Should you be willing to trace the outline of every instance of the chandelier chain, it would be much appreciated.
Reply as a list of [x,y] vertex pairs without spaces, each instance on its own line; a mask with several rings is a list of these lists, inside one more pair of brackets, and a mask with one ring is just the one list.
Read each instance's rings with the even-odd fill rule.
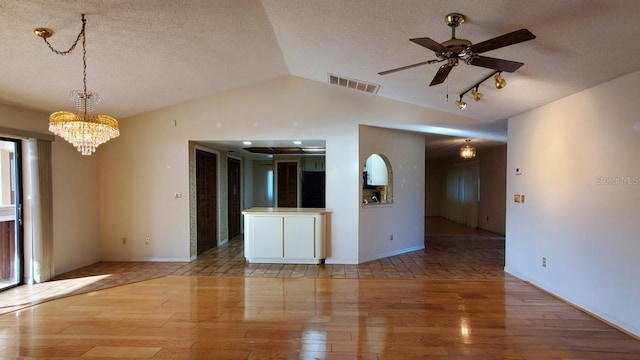
[[47,39],[47,37],[42,37],[47,46],[49,47],[51,51],[59,55],[63,55],[63,56],[70,53],[74,50],[78,43],[81,37],[83,38],[83,43],[84,41],[85,28],[86,22],[85,16],[86,15],[82,14],[82,28],[76,39],[72,45],[68,50],[64,51],[62,51],[54,49]]
[[83,111],[86,118],[88,104],[87,103],[88,99],[87,86],[87,74],[86,51],[86,37],[84,34],[84,32],[86,21],[83,13],[82,17],[83,23],[82,31],[83,37],[82,35],[83,63],[83,90],[84,98],[83,96],[84,107]]

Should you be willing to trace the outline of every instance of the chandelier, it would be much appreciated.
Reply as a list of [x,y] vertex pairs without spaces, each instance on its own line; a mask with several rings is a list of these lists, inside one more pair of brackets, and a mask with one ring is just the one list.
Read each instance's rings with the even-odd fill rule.
[[465,145],[460,148],[460,156],[465,159],[470,159],[475,157],[476,155],[476,148],[470,145],[470,139],[466,139],[465,141]]
[[49,131],[71,143],[83,155],[91,155],[99,145],[119,136],[119,129],[117,120],[107,115],[93,114],[96,104],[100,102],[98,94],[87,90],[86,38],[85,34],[86,18],[82,13],[82,28],[72,46],[67,51],[61,51],[54,49],[47,39],[53,35],[53,31],[46,28],[38,28],[33,31],[36,35],[42,38],[51,51],[59,55],[65,55],[72,52],[82,37],[83,63],[83,90],[72,90],[69,97],[76,106],[77,112],[58,111],[51,114],[49,120]]

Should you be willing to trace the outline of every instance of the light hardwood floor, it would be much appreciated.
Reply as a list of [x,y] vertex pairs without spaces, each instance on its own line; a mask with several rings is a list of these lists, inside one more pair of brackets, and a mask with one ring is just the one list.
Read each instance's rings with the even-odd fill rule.
[[495,234],[469,231],[445,222],[428,237],[426,250],[359,265],[321,266],[247,265],[242,258],[241,242],[234,242],[209,252],[194,262],[166,264],[138,263],[99,263],[61,276],[59,280],[30,287],[36,296],[30,297],[23,287],[0,294],[0,304],[6,313],[0,317],[0,358],[42,358],[265,359],[446,359],[454,358],[493,359],[640,359],[640,342],[530,285],[503,273],[504,240]]

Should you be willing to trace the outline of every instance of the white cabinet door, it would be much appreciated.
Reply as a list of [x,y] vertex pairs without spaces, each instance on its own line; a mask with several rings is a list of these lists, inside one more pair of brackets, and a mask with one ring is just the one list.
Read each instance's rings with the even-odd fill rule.
[[291,259],[312,259],[316,257],[315,250],[315,245],[316,241],[315,237],[316,231],[315,232],[316,220],[314,216],[290,216],[284,218],[284,257]]
[[253,236],[252,247],[252,257],[269,258],[283,258],[283,224],[284,218],[281,216],[255,216],[252,221],[253,227],[252,232]]

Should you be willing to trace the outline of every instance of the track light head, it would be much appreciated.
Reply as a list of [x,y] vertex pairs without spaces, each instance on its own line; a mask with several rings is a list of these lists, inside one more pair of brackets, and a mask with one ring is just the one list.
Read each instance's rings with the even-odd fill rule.
[[455,103],[458,107],[460,110],[464,110],[466,108],[467,104],[462,100],[462,96],[461,94],[459,101],[458,99]]
[[483,96],[483,94],[478,91],[478,86],[477,86],[473,89],[471,89],[471,94],[476,102],[481,100]]
[[495,83],[495,87],[498,89],[502,89],[502,88],[506,87],[507,83],[506,82],[501,76],[501,72],[500,72],[494,76]]

